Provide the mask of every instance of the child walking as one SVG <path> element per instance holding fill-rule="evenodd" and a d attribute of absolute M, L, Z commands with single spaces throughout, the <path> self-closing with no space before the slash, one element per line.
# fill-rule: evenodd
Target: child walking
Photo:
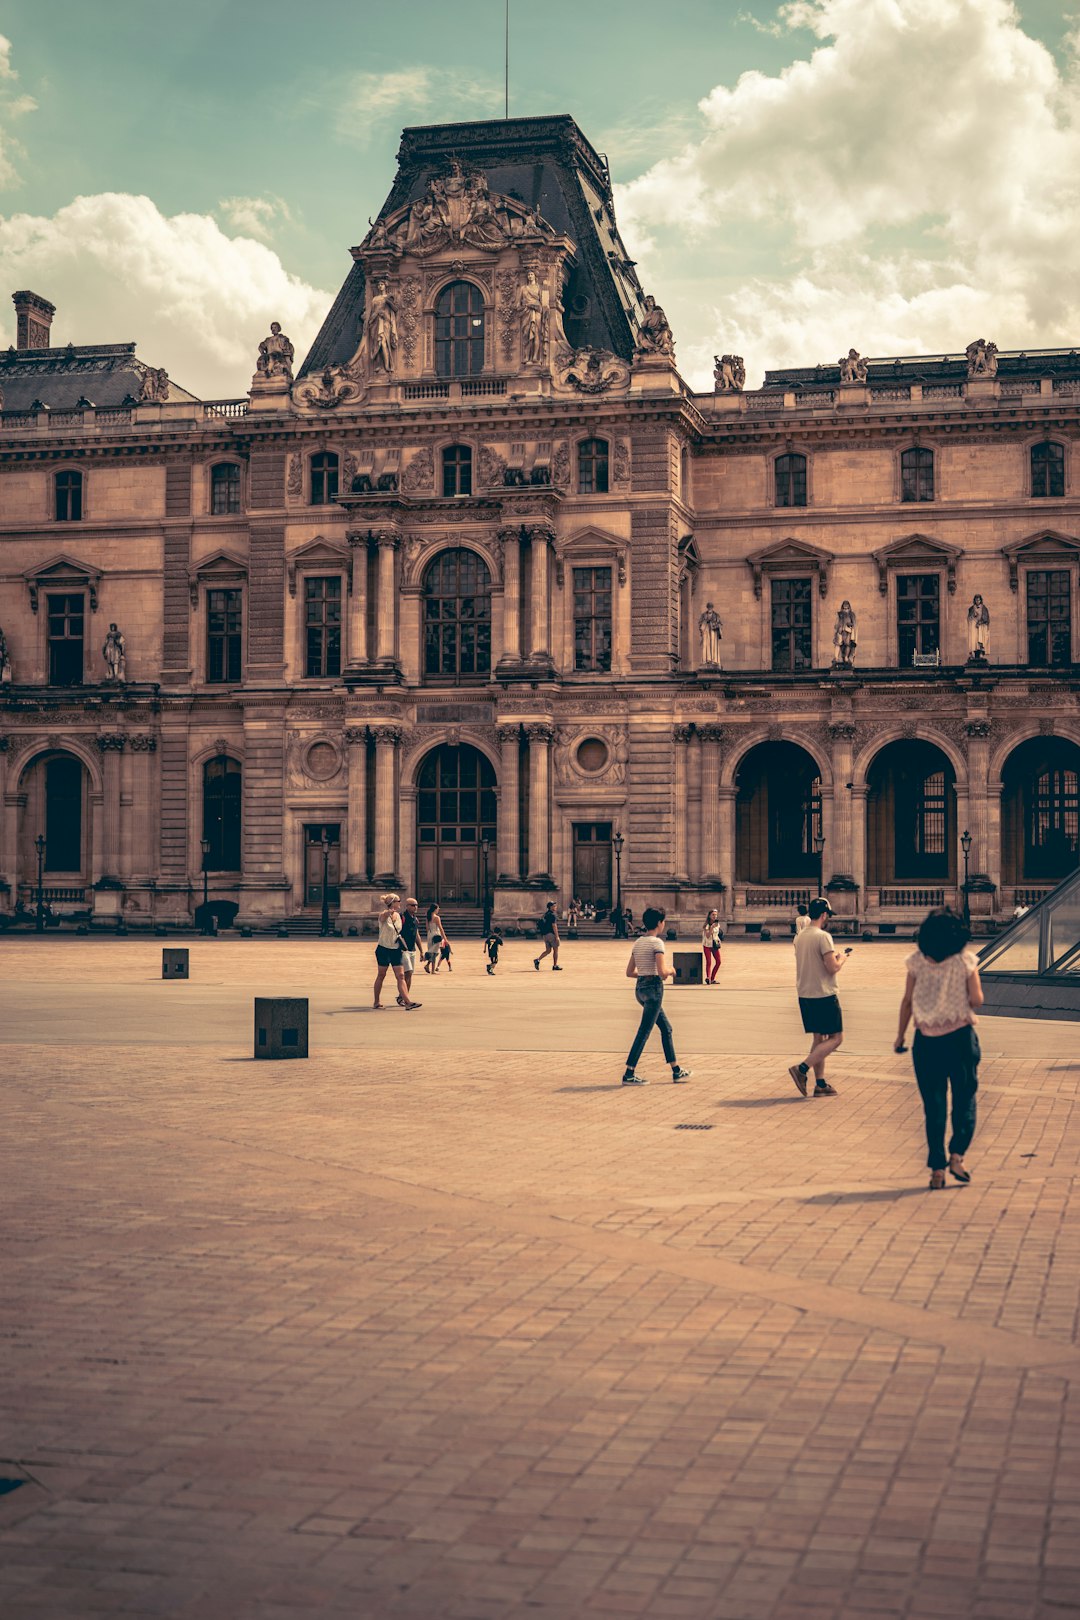
<path fill-rule="evenodd" d="M 972 1180 L 963 1159 L 973 1137 L 976 1120 L 977 1069 L 982 1054 L 975 1030 L 975 1010 L 984 1004 L 976 956 L 967 947 L 971 936 L 962 918 L 946 907 L 930 912 L 917 935 L 918 950 L 906 960 L 907 976 L 894 1050 L 902 1052 L 911 1016 L 917 1025 L 911 1054 L 924 1110 L 930 1177 L 929 1190 L 944 1190 L 946 1172 L 963 1185 Z M 946 1158 L 945 1139 L 949 1085 L 952 1089 L 952 1132 Z"/>
<path fill-rule="evenodd" d="M 498 962 L 499 953 L 503 943 L 501 929 L 495 928 L 489 936 L 484 941 L 484 953 L 487 959 L 486 966 L 486 973 L 490 976 L 494 975 Z"/>
<path fill-rule="evenodd" d="M 680 1083 L 689 1079 L 693 1071 L 680 1067 L 675 1052 L 672 1027 L 662 1007 L 664 979 L 674 978 L 674 970 L 667 967 L 664 943 L 659 934 L 666 916 L 664 909 L 651 907 L 643 913 L 643 933 L 634 943 L 625 976 L 636 981 L 635 996 L 642 1010 L 639 1027 L 627 1059 L 622 1085 L 645 1085 L 649 1080 L 636 1074 L 636 1067 L 654 1025 L 659 1028 L 665 1057 L 671 1068 L 673 1082 Z"/>

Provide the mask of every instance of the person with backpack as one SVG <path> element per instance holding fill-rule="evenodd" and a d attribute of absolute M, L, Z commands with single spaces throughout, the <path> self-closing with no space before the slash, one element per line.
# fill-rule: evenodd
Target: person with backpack
<path fill-rule="evenodd" d="M 668 968 L 661 931 L 667 914 L 662 908 L 650 907 L 643 912 L 643 932 L 633 945 L 625 976 L 635 981 L 635 997 L 642 1011 L 638 1030 L 627 1058 L 622 1085 L 648 1085 L 648 1079 L 636 1074 L 636 1067 L 653 1027 L 659 1027 L 665 1058 L 671 1067 L 673 1083 L 683 1083 L 691 1077 L 692 1071 L 681 1067 L 676 1057 L 672 1027 L 662 1007 L 664 979 L 675 979 L 674 968 Z"/>

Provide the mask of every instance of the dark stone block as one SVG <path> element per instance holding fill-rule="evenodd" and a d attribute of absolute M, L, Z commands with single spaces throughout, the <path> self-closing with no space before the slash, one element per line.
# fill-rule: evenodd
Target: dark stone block
<path fill-rule="evenodd" d="M 162 952 L 162 979 L 189 979 L 190 973 L 188 948 L 164 948 Z"/>
<path fill-rule="evenodd" d="M 674 951 L 672 955 L 676 984 L 703 984 L 703 957 L 700 951 Z"/>
<path fill-rule="evenodd" d="M 254 1058 L 259 1059 L 291 1059 L 308 1057 L 308 998 L 254 998 Z"/>

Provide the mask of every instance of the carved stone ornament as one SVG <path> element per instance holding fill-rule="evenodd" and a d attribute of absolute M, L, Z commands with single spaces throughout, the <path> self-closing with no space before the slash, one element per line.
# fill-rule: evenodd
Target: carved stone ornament
<path fill-rule="evenodd" d="M 126 738 L 124 733 L 108 733 L 100 735 L 95 739 L 97 747 L 102 754 L 112 751 L 122 752 L 125 746 Z"/>
<path fill-rule="evenodd" d="M 435 471 L 434 451 L 432 446 L 424 445 L 414 454 L 403 471 L 401 482 L 403 491 L 414 492 L 434 489 Z"/>
<path fill-rule="evenodd" d="M 381 372 L 390 377 L 395 369 L 395 354 L 398 344 L 397 303 L 385 279 L 380 278 L 374 282 L 367 301 L 364 328 L 367 366 L 371 373 Z"/>
<path fill-rule="evenodd" d="M 362 726 L 354 726 L 345 728 L 343 735 L 346 745 L 350 747 L 365 747 L 368 739 L 367 727 Z"/>
<path fill-rule="evenodd" d="M 422 258 L 448 248 L 465 247 L 496 253 L 508 244 L 550 240 L 556 234 L 538 212 L 518 200 L 490 192 L 486 178 L 479 170 L 467 169 L 453 157 L 444 171 L 429 180 L 424 197 L 375 222 L 361 248 L 362 257 L 406 253 Z"/>
<path fill-rule="evenodd" d="M 548 723 L 539 722 L 526 725 L 524 729 L 530 742 L 550 742 L 554 735 L 554 728 Z"/>
<path fill-rule="evenodd" d="M 853 741 L 857 731 L 856 725 L 848 720 L 840 722 L 833 722 L 828 725 L 828 735 L 831 741 Z"/>
<path fill-rule="evenodd" d="M 582 786 L 603 787 L 618 786 L 625 783 L 629 756 L 628 732 L 625 726 L 577 724 L 559 726 L 555 732 L 554 769 L 556 782 L 563 786 Z M 578 756 L 582 745 L 600 743 L 606 750 L 606 757 L 597 765 Z M 527 731 L 532 735 L 532 727 L 526 727 Z"/>
<path fill-rule="evenodd" d="M 868 362 L 852 347 L 846 357 L 841 357 L 838 363 L 840 370 L 840 383 L 845 384 L 866 384 L 868 372 Z"/>
<path fill-rule="evenodd" d="M 279 322 L 272 321 L 269 335 L 260 342 L 256 367 L 256 378 L 266 380 L 279 379 L 291 384 L 293 377 L 292 363 L 294 358 L 294 347 L 289 338 L 283 333 Z"/>
<path fill-rule="evenodd" d="M 139 404 L 154 403 L 164 403 L 168 401 L 170 393 L 169 379 L 165 369 L 146 367 L 143 371 L 138 398 Z"/>
<path fill-rule="evenodd" d="M 126 645 L 124 636 L 115 623 L 111 623 L 107 632 L 102 650 L 102 654 L 106 669 L 106 679 L 121 682 L 126 679 Z"/>
<path fill-rule="evenodd" d="M 996 376 L 998 367 L 998 349 L 996 344 L 980 338 L 969 344 L 966 349 L 967 373 L 969 378 Z"/>
<path fill-rule="evenodd" d="M 714 393 L 741 393 L 745 386 L 746 371 L 743 357 L 738 355 L 725 354 L 721 356 L 714 356 Z"/>
<path fill-rule="evenodd" d="M 655 356 L 674 358 L 674 339 L 664 311 L 652 295 L 645 295 L 644 310 L 637 334 L 635 351 L 638 356 Z"/>
<path fill-rule="evenodd" d="M 413 367 L 420 328 L 420 300 L 421 284 L 418 276 L 405 276 L 399 283 L 397 296 L 399 329 L 402 354 L 406 370 Z"/>
<path fill-rule="evenodd" d="M 329 364 L 320 372 L 305 378 L 293 388 L 293 402 L 301 408 L 305 407 L 319 411 L 330 411 L 359 400 L 362 396 L 363 388 L 349 373 L 348 368 Z"/>
<path fill-rule="evenodd" d="M 295 454 L 289 457 L 286 491 L 289 496 L 298 497 L 302 495 L 303 487 L 303 460 L 301 455 Z"/>
<path fill-rule="evenodd" d="M 498 487 L 503 485 L 505 472 L 507 464 L 505 459 L 491 444 L 481 444 L 478 457 L 478 467 L 479 483 L 481 487 Z"/>
<path fill-rule="evenodd" d="M 130 736 L 129 741 L 130 750 L 136 753 L 143 752 L 152 753 L 157 751 L 157 738 L 151 734 L 135 734 Z"/>
<path fill-rule="evenodd" d="M 560 441 L 555 448 L 551 469 L 552 484 L 559 488 L 567 488 L 570 481 L 570 454 L 568 441 Z"/>
<path fill-rule="evenodd" d="M 591 395 L 628 388 L 630 383 L 630 367 L 611 351 L 587 346 L 573 351 L 561 351 L 557 360 L 557 380 L 564 386 L 573 388 L 582 394 Z"/>
<path fill-rule="evenodd" d="M 613 446 L 612 469 L 612 481 L 618 485 L 626 485 L 630 479 L 630 448 L 629 441 L 622 439 L 616 439 Z"/>
<path fill-rule="evenodd" d="M 986 739 L 991 735 L 992 723 L 988 720 L 974 720 L 967 722 L 966 733 L 969 738 L 976 739 Z"/>

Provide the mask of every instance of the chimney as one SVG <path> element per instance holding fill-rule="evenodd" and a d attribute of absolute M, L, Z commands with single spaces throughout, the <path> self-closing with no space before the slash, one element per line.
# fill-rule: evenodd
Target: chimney
<path fill-rule="evenodd" d="M 49 348 L 51 323 L 56 311 L 52 303 L 31 291 L 16 291 L 12 296 L 17 316 L 17 329 L 16 346 L 18 350 Z"/>

